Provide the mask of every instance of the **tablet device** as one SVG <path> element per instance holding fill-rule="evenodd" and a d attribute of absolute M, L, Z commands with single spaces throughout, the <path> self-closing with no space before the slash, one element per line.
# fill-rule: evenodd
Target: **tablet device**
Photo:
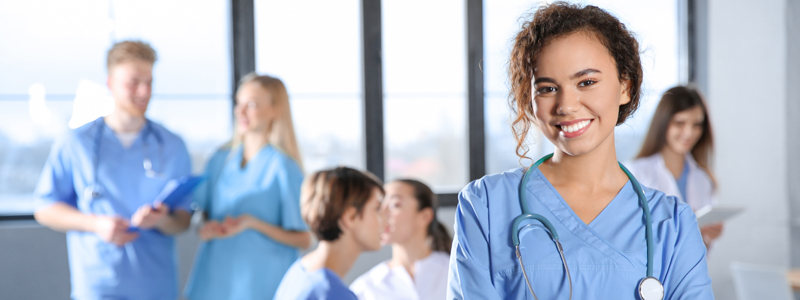
<path fill-rule="evenodd" d="M 708 225 L 718 223 L 725 221 L 730 218 L 741 213 L 745 209 L 741 207 L 721 206 L 715 206 L 709 205 L 695 211 L 699 228 Z"/>

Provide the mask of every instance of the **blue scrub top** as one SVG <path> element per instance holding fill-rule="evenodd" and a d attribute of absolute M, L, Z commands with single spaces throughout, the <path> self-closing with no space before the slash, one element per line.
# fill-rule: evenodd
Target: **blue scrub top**
<path fill-rule="evenodd" d="M 87 214 L 118 216 L 129 219 L 139 207 L 153 202 L 169 180 L 191 175 L 190 157 L 183 140 L 157 123 L 149 122 L 129 148 L 124 148 L 113 132 L 105 123 L 101 117 L 94 121 L 69 132 L 66 137 L 55 141 L 34 193 L 38 209 L 44 208 L 56 202 L 66 203 Z M 178 284 L 174 238 L 155 230 L 142 230 L 138 238 L 122 247 L 103 242 L 95 233 L 74 231 L 66 232 L 72 289 L 71 296 L 75 299 L 177 299 Z M 146 150 L 155 171 L 162 174 L 157 178 L 147 177 L 143 165 Z M 87 198 L 83 191 L 95 182 L 102 194 L 96 199 Z M 188 196 L 186 200 L 172 209 L 189 210 L 191 202 Z M 95 158 L 98 133 L 101 135 L 99 157 Z M 146 138 L 146 148 L 142 142 Z M 96 166 L 98 174 L 94 174 Z"/>
<path fill-rule="evenodd" d="M 358 300 L 356 296 L 341 280 L 334 272 L 327 268 L 323 268 L 309 273 L 300 263 L 298 259 L 286 273 L 275 295 L 274 300 L 281 300 L 287 299 L 296 300 Z"/>
<path fill-rule="evenodd" d="M 687 197 L 686 189 L 689 172 L 689 168 L 690 168 L 688 160 L 685 162 L 683 170 L 680 176 L 677 180 L 677 185 L 683 199 L 686 201 Z"/>
<path fill-rule="evenodd" d="M 308 231 L 300 213 L 299 195 L 303 177 L 301 169 L 294 160 L 274 147 L 269 145 L 264 147 L 241 169 L 243 147 L 218 151 L 209 162 L 206 173 L 209 178 L 195 193 L 196 204 L 206 211 L 211 220 L 223 221 L 226 216 L 235 217 L 246 213 L 265 222 L 293 231 Z M 235 236 L 207 241 L 201 244 L 185 294 L 189 299 L 271 299 L 285 272 L 299 256 L 299 249 L 276 241 L 254 230 L 246 230 Z"/>
<path fill-rule="evenodd" d="M 573 284 L 573 299 L 638 299 L 638 283 L 646 274 L 646 243 L 643 213 L 638 198 L 629 181 L 601 213 L 587 226 L 565 202 L 537 168 L 526 186 L 531 211 L 547 218 L 557 230 L 570 271 Z M 498 174 L 490 175 L 472 182 L 460 192 L 457 210 L 448 284 L 448 299 L 532 299 L 517 260 L 512 242 L 512 220 L 521 213 L 518 192 L 523 173 L 521 168 Z M 655 249 L 653 273 L 665 286 L 665 299 L 714 299 L 706 263 L 706 251 L 693 212 L 688 205 L 671 196 L 666 196 L 660 191 L 643 188 L 651 210 Z M 566 299 L 569 294 L 569 286 L 558 251 L 544 228 L 536 221 L 526 221 L 534 225 L 521 230 L 520 245 L 524 263 L 534 291 L 539 299 Z"/>

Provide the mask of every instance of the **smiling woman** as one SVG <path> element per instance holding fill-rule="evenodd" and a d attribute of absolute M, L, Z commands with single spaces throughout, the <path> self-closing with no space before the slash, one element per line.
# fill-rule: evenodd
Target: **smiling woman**
<path fill-rule="evenodd" d="M 638 107 L 643 73 L 639 56 L 638 42 L 620 21 L 601 8 L 557 2 L 539 8 L 523 25 L 516 37 L 509 64 L 512 106 L 516 115 L 513 128 L 517 143 L 517 155 L 525 158 L 527 153 L 526 140 L 528 131 L 534 126 L 556 147 L 554 153 L 539 160 L 532 166 L 486 176 L 469 184 L 460 193 L 450 265 L 448 299 L 525 299 L 529 293 L 536 299 L 587 299 L 602 295 L 606 299 L 713 299 L 703 245 L 694 215 L 688 205 L 658 191 L 643 187 L 617 160 L 614 133 L 616 126 L 624 123 Z"/>

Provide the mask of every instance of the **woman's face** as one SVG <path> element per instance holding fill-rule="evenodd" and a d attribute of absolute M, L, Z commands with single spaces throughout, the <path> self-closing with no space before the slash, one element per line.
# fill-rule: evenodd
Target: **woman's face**
<path fill-rule="evenodd" d="M 676 113 L 671 119 L 668 126 L 666 134 L 666 148 L 669 150 L 681 155 L 689 153 L 699 140 L 703 133 L 703 124 L 705 119 L 705 115 L 702 107 L 698 105 L 686 110 Z"/>
<path fill-rule="evenodd" d="M 414 197 L 414 189 L 411 185 L 400 182 L 392 182 L 385 185 L 386 197 L 382 205 L 387 219 L 387 223 L 381 237 L 381 241 L 384 245 L 396 243 L 402 244 L 415 238 L 425 238 L 427 226 L 429 222 L 426 218 L 425 213 L 427 210 L 420 211 L 418 202 Z"/>
<path fill-rule="evenodd" d="M 626 85 L 620 82 L 615 62 L 606 48 L 590 33 L 576 32 L 549 42 L 543 47 L 535 65 L 532 88 L 533 101 L 532 102 L 536 125 L 549 140 L 559 149 L 569 155 L 576 156 L 590 152 L 602 144 L 610 142 L 613 147 L 613 134 L 618 118 L 619 106 L 630 102 L 630 97 Z"/>
<path fill-rule="evenodd" d="M 274 111 L 271 96 L 269 92 L 257 84 L 253 83 L 246 83 L 239 88 L 236 97 L 236 103 L 234 111 L 237 121 L 237 131 L 239 134 L 254 133 L 264 133 L 268 131 L 271 123 L 274 118 Z"/>
<path fill-rule="evenodd" d="M 381 249 L 381 234 L 385 225 L 384 217 L 381 211 L 381 200 L 383 195 L 380 190 L 376 188 L 373 192 L 372 196 L 364 206 L 360 216 L 356 216 L 353 225 L 353 232 L 355 240 L 361 247 L 363 251 L 375 251 Z"/>

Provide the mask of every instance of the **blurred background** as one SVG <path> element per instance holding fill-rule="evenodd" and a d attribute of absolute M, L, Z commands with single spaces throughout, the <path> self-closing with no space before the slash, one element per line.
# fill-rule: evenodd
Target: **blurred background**
<path fill-rule="evenodd" d="M 201 0 L 71 0 L 0 0 L 0 299 L 67 299 L 70 293 L 65 235 L 39 226 L 32 218 L 32 192 L 55 138 L 114 109 L 105 84 L 105 53 L 115 41 L 139 39 L 149 42 L 158 53 L 148 117 L 184 137 L 191 154 L 195 173 L 201 173 L 214 150 L 230 139 L 232 128 L 232 101 L 238 79 L 250 71 L 281 77 L 287 87 L 306 173 L 333 166 L 346 165 L 369 170 L 387 181 L 408 176 L 430 183 L 443 205 L 438 216 L 452 229 L 457 192 L 471 180 L 531 163 L 518 160 L 509 124 L 507 61 L 513 36 L 524 17 L 542 1 L 518 0 L 336 0 Z M 661 94 L 672 85 L 695 83 L 706 95 L 716 138 L 714 169 L 717 176 L 720 204 L 746 207 L 746 212 L 730 221 L 708 260 L 717 299 L 737 299 L 730 265 L 735 261 L 761 265 L 785 271 L 800 267 L 800 123 L 792 119 L 800 114 L 800 85 L 790 83 L 800 81 L 800 0 L 746 0 L 600 0 L 577 2 L 597 5 L 613 13 L 635 33 L 641 45 L 644 79 L 642 104 L 635 117 L 616 129 L 619 161 L 628 161 L 637 153 Z M 198 241 L 194 231 L 178 236 L 182 282 L 188 275 Z M 347 283 L 391 254 L 388 248 L 362 256 L 346 279 Z M 529 137 L 530 157 L 548 154 L 553 145 L 534 131 Z"/>

